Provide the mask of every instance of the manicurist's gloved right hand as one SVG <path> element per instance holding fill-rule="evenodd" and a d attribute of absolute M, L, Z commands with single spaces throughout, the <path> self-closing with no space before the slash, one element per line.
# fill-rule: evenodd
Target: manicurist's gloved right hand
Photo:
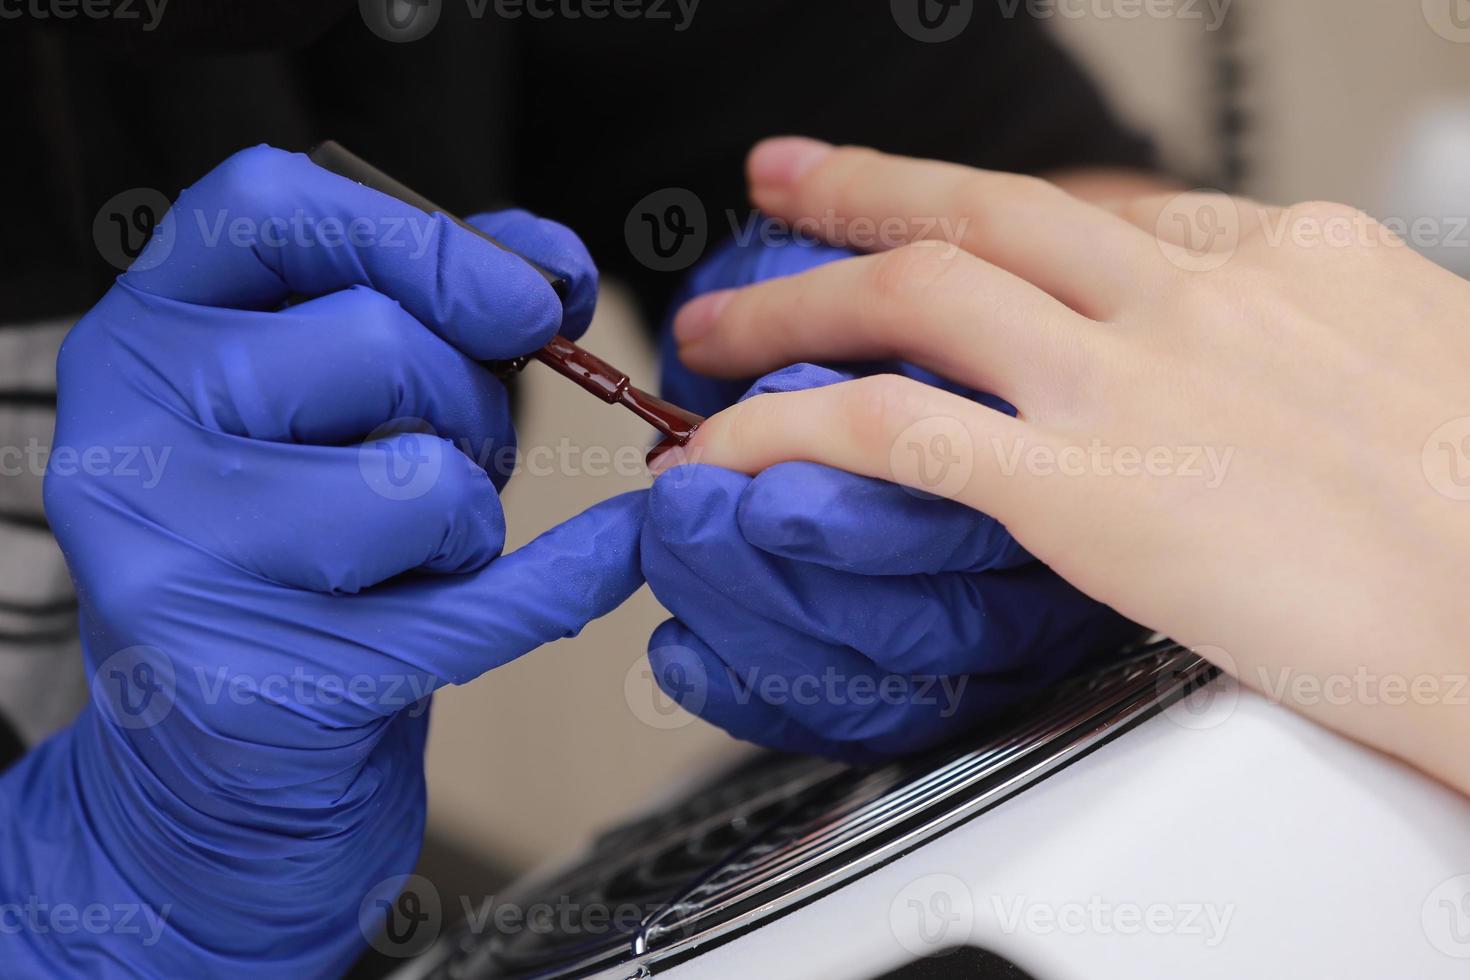
<path fill-rule="evenodd" d="M 392 879 L 414 867 L 424 819 L 423 751 L 430 691 L 479 676 L 610 611 L 641 584 L 637 553 L 645 499 L 631 494 L 597 506 L 505 557 L 498 489 L 513 439 L 504 388 L 479 362 L 530 353 L 558 331 L 580 334 L 595 302 L 596 272 L 572 233 L 518 211 L 479 219 L 497 238 L 570 279 L 567 309 L 532 267 L 455 225 L 315 167 L 303 156 L 260 147 L 237 154 L 183 194 L 145 253 L 67 338 L 60 357 L 58 431 L 46 483 L 47 512 L 76 581 L 93 701 L 77 721 L 0 778 L 0 896 L 33 902 L 4 942 L 5 976 L 336 976 L 347 967 L 394 897 Z M 59 929 L 58 916 L 98 907 L 115 919 Z"/>

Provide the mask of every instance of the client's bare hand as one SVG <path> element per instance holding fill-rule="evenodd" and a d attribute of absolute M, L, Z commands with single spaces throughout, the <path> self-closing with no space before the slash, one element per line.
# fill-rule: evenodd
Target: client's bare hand
<path fill-rule="evenodd" d="M 1412 253 L 1382 227 L 1347 207 L 1311 203 L 1284 211 L 1216 196 L 1145 199 L 1106 211 L 1038 180 L 795 140 L 775 140 L 758 147 L 750 162 L 753 201 L 769 214 L 826 228 L 906 229 L 910 244 L 735 292 L 707 295 L 683 309 L 675 326 L 684 361 L 702 373 L 746 378 L 800 360 L 903 358 L 1015 404 L 1016 419 L 915 381 L 884 375 L 826 388 L 753 398 L 708 421 L 692 448 L 701 461 L 751 473 L 789 459 L 821 462 L 951 497 L 1000 518 L 1026 547 L 1089 594 L 1191 646 L 1218 648 L 1242 679 L 1340 731 L 1408 760 L 1470 793 L 1470 599 L 1470 286 Z"/>

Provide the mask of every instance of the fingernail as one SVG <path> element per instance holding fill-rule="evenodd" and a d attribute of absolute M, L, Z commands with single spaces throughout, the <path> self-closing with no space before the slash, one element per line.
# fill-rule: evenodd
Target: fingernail
<path fill-rule="evenodd" d="M 670 436 L 654 446 L 647 455 L 645 461 L 650 473 L 656 477 L 677 463 L 681 455 L 673 452 L 680 444 Z"/>
<path fill-rule="evenodd" d="M 797 181 L 825 158 L 833 149 L 831 144 L 804 137 L 781 137 L 766 140 L 756 146 L 749 159 L 748 174 L 752 187 L 766 185 L 786 185 Z"/>
<path fill-rule="evenodd" d="M 680 346 L 694 343 L 709 334 L 734 297 L 736 290 L 719 290 L 699 297 L 683 306 L 676 316 L 673 328 L 674 335 Z"/>

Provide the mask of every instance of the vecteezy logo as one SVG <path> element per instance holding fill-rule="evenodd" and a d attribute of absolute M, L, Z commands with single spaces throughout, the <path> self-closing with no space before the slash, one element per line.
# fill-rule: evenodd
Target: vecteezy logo
<path fill-rule="evenodd" d="M 968 429 L 956 419 L 936 415 L 916 422 L 903 431 L 893 445 L 890 457 L 890 467 L 895 481 L 917 496 L 956 498 L 970 482 L 974 467 L 973 441 Z"/>
<path fill-rule="evenodd" d="M 109 720 L 121 728 L 135 730 L 150 728 L 163 720 L 172 709 L 176 694 L 176 673 L 171 659 L 159 649 L 145 646 L 135 646 L 123 650 L 109 657 L 100 664 L 92 679 L 92 696 Z"/>
<path fill-rule="evenodd" d="M 1175 196 L 1159 214 L 1156 225 L 1156 238 L 1165 257 L 1176 266 L 1189 272 L 1210 272 L 1223 267 L 1231 261 L 1239 247 L 1241 239 L 1241 220 L 1239 208 L 1234 199 L 1220 191 L 1199 190 Z"/>
<path fill-rule="evenodd" d="M 359 0 L 359 10 L 365 24 L 372 33 L 384 40 L 395 43 L 404 43 L 419 40 L 428 35 L 436 26 L 442 10 L 442 0 Z"/>
<path fill-rule="evenodd" d="M 1423 0 L 1422 7 L 1425 20 L 1434 31 L 1442 37 L 1456 43 L 1470 43 L 1470 0 Z"/>
<path fill-rule="evenodd" d="M 1426 479 L 1437 492 L 1451 500 L 1470 501 L 1470 417 L 1463 417 L 1447 423 L 1435 431 L 1425 444 L 1422 454 L 1422 466 Z"/>
<path fill-rule="evenodd" d="M 949 436 L 943 432 L 932 436 L 927 447 L 920 442 L 911 440 L 907 444 L 907 449 L 914 454 L 921 484 L 926 488 L 933 488 L 942 485 L 951 471 L 951 467 L 962 463 L 963 457 L 953 451 L 953 444 Z M 930 462 L 935 464 L 931 475 Z"/>
<path fill-rule="evenodd" d="M 359 450 L 359 466 L 364 479 L 374 492 L 390 500 L 410 500 L 420 498 L 435 486 L 443 469 L 445 445 L 428 423 L 421 419 L 404 418 L 391 421 L 378 428 L 364 441 Z"/>
<path fill-rule="evenodd" d="M 973 933 L 975 916 L 973 897 L 968 886 L 958 877 L 947 874 L 930 874 L 909 883 L 895 896 L 890 905 L 890 924 L 894 937 L 905 950 L 915 956 L 932 956 L 967 943 Z"/>
<path fill-rule="evenodd" d="M 1422 908 L 1422 925 L 1426 936 L 1435 949 L 1447 956 L 1458 959 L 1470 959 L 1470 875 L 1462 875 L 1443 882 L 1430 893 Z"/>
<path fill-rule="evenodd" d="M 398 944 L 404 944 L 412 941 L 420 926 L 428 921 L 430 916 L 422 911 L 422 900 L 416 892 L 407 891 L 400 895 L 395 904 L 381 899 L 376 904 L 386 912 L 386 918 L 384 932 L 391 942 Z"/>
<path fill-rule="evenodd" d="M 399 875 L 385 880 L 369 891 L 360 904 L 358 921 L 362 934 L 375 949 L 388 956 L 406 958 L 420 954 L 437 940 L 443 924 L 442 903 L 437 890 L 431 882 L 419 875 Z"/>
<path fill-rule="evenodd" d="M 1222 675 L 1207 683 L 1193 688 L 1169 705 L 1163 713 L 1173 723 L 1188 730 L 1201 731 L 1212 729 L 1226 722 L 1234 713 L 1240 698 L 1240 686 L 1237 678 L 1238 668 L 1233 657 L 1223 648 L 1215 646 L 1198 646 L 1190 648 L 1192 652 L 1222 670 Z M 1161 672 L 1156 682 L 1156 690 L 1161 697 L 1171 694 L 1181 681 L 1182 675 L 1177 669 Z"/>
<path fill-rule="evenodd" d="M 890 0 L 891 10 L 895 22 L 910 37 L 923 43 L 943 43 L 958 37 L 968 26 L 974 14 L 974 0 Z"/>
<path fill-rule="evenodd" d="M 697 195 L 685 188 L 665 188 L 647 195 L 634 205 L 625 221 L 625 239 L 633 257 L 647 268 L 659 272 L 678 272 L 693 266 L 703 254 L 708 241 L 709 233 L 706 209 Z"/>
<path fill-rule="evenodd" d="M 141 271 L 157 266 L 165 260 L 173 247 L 175 224 L 168 199 L 160 192 L 151 188 L 133 188 L 116 194 L 101 207 L 94 218 L 93 229 L 94 243 L 99 253 L 109 264 L 121 270 L 135 269 Z"/>
<path fill-rule="evenodd" d="M 709 676 L 703 661 L 693 650 L 676 644 L 650 649 L 646 662 L 642 657 L 634 662 L 625 676 L 624 688 L 625 700 L 635 717 L 650 727 L 661 730 L 674 730 L 690 724 L 703 709 L 708 697 Z"/>

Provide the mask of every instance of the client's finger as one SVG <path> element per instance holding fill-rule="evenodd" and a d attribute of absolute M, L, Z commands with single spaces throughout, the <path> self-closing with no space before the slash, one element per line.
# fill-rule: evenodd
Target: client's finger
<path fill-rule="evenodd" d="M 1012 274 L 942 242 L 922 242 L 889 252 L 833 263 L 796 276 L 776 279 L 737 291 L 708 294 L 682 308 L 674 324 L 682 359 L 694 370 L 718 376 L 746 377 L 795 362 L 901 358 L 968 386 L 994 393 L 1032 414 L 1045 406 L 1048 392 L 1060 392 L 1070 402 L 1108 335 L 1043 291 Z"/>
<path fill-rule="evenodd" d="M 1117 217 L 1080 200 L 1039 178 L 979 170 L 961 165 L 893 156 L 855 147 L 836 148 L 812 140 L 787 138 L 764 141 L 751 153 L 747 170 L 753 204 L 790 222 L 815 223 L 817 232 L 839 244 L 871 249 L 891 247 L 891 240 L 945 239 L 1033 283 L 1087 316 L 1106 320 L 1132 295 L 1169 270 L 1150 238 Z"/>
<path fill-rule="evenodd" d="M 755 475 L 781 462 L 805 460 L 896 483 L 957 501 L 991 515 L 1020 534 L 1018 520 L 1053 502 L 1041 500 L 1055 482 L 1031 478 L 1019 455 L 1037 446 L 1051 446 L 1052 440 L 1038 427 L 912 379 L 881 375 L 810 390 L 771 394 L 749 399 L 705 421 L 688 447 L 660 458 L 652 467 L 656 473 L 691 460 Z"/>
<path fill-rule="evenodd" d="M 1155 238 L 1161 253 L 1173 264 L 1186 270 L 1208 271 L 1225 264 L 1241 244 L 1243 237 L 1272 220 L 1273 210 L 1254 200 L 1231 196 L 1219 191 L 1198 190 L 1175 194 L 1152 195 L 1114 202 L 1105 207 Z"/>

